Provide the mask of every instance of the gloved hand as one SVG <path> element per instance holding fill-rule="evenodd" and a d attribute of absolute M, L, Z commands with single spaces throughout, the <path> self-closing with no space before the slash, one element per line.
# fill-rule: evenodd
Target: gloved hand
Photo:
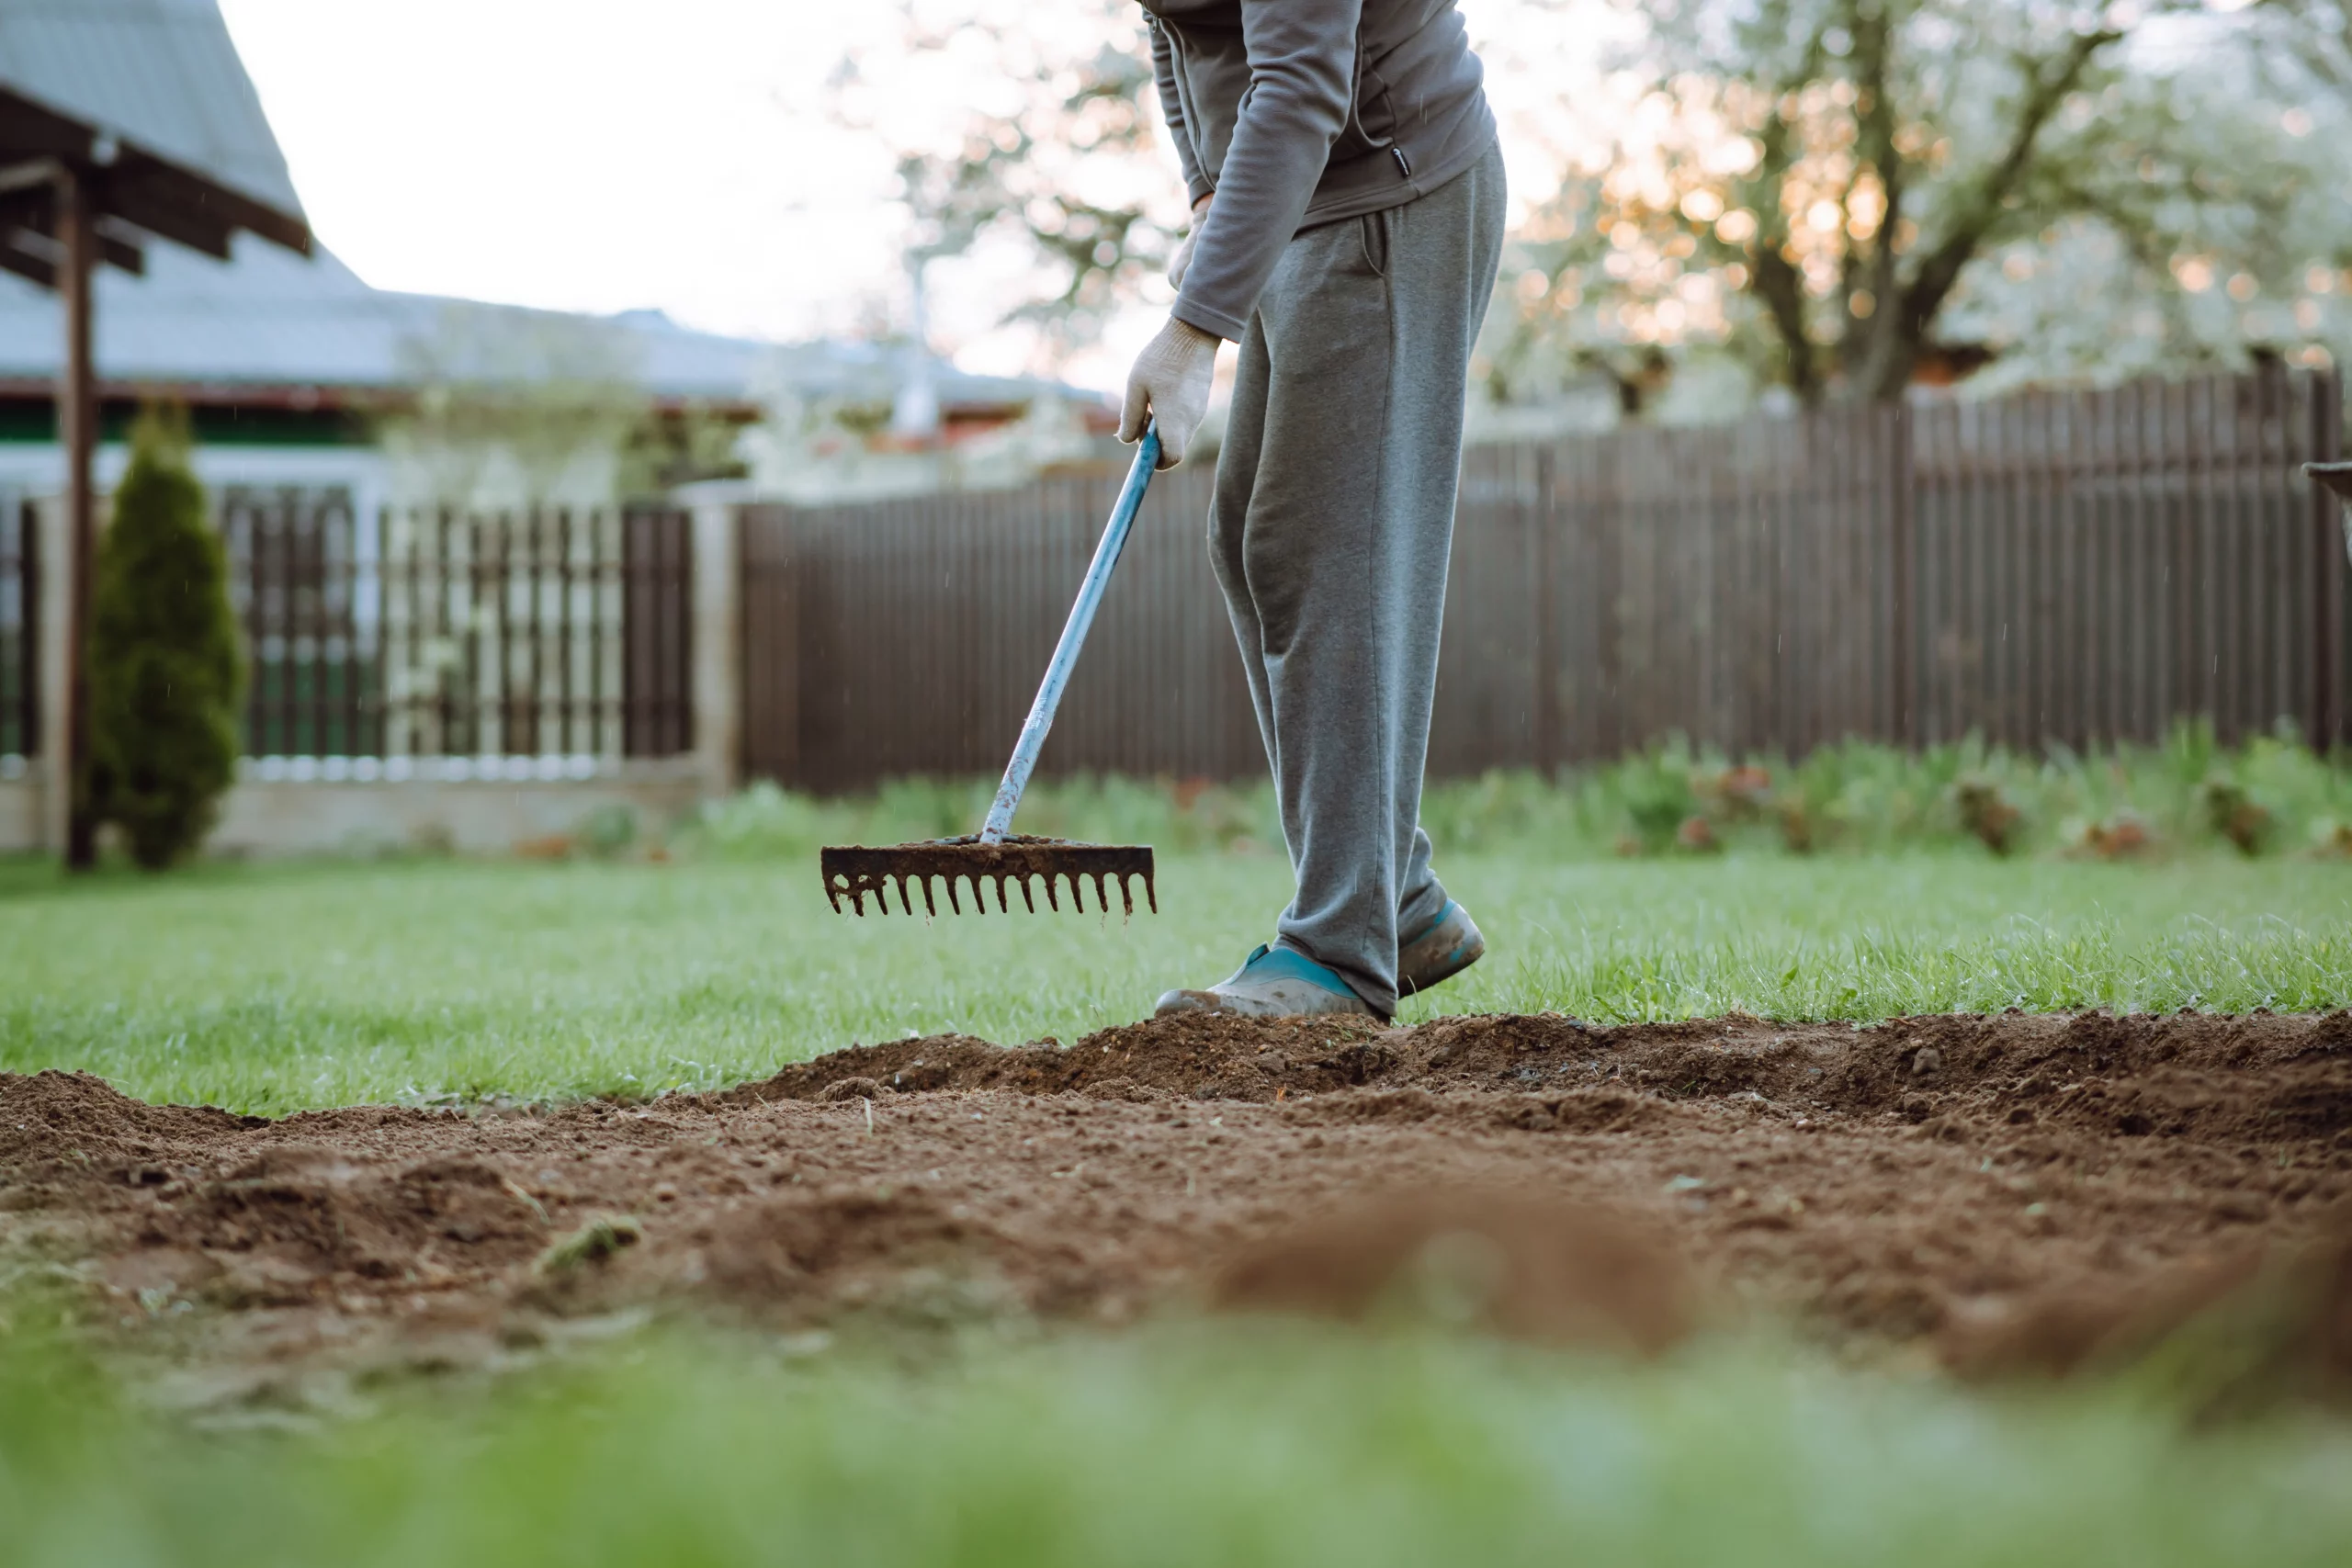
<path fill-rule="evenodd" d="M 1162 471 L 1180 464 L 1205 415 L 1220 338 L 1172 317 L 1138 355 L 1130 372 L 1118 434 L 1124 444 L 1140 441 L 1148 416 L 1156 422 L 1161 450 L 1155 468 Z"/>
<path fill-rule="evenodd" d="M 1204 196 L 1193 208 L 1193 221 L 1187 232 L 1170 257 L 1167 271 L 1168 279 L 1171 286 L 1181 289 L 1193 255 L 1195 244 L 1204 224 L 1214 197 Z"/>

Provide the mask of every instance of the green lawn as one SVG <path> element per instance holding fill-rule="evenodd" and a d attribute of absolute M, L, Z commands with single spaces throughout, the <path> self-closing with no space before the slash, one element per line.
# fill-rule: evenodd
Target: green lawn
<path fill-rule="evenodd" d="M 2196 1435 L 2116 1389 L 1995 1399 L 1893 1372 L 1848 1370 L 1772 1336 L 1712 1337 L 1658 1369 L 1611 1367 L 1459 1338 L 1165 1321 L 1115 1339 L 976 1329 L 959 1348 L 812 1348 L 660 1324 L 514 1377 L 347 1388 L 338 1416 L 257 1407 L 232 1430 L 162 1419 L 50 1338 L 56 1308 L 0 1280 L 0 1564 L 878 1563 L 2316 1564 L 2352 1562 L 2352 1438 L 2343 1427 L 2288 1418 Z M 826 911 L 807 855 L 649 864 L 333 863 L 207 867 L 157 880 L 114 873 L 69 886 L 43 865 L 0 864 L 0 1069 L 87 1067 L 138 1094 L 272 1111 L 361 1100 L 635 1092 L 734 1080 L 853 1040 L 953 1027 L 1011 1042 L 1138 1017 L 1163 985 L 1216 976 L 1269 929 L 1288 878 L 1272 856 L 1201 852 L 1166 858 L 1160 917 L 851 920 Z M 1413 1010 L 1559 1008 L 1604 1020 L 1753 1011 L 1802 1018 L 1958 1008 L 2324 1008 L 2352 1001 L 2352 866 L 2197 853 L 2139 867 L 1941 849 L 1884 858 L 1566 861 L 1492 851 L 1443 863 L 1495 942 L 1487 964 Z"/>
<path fill-rule="evenodd" d="M 88 1068 L 135 1094 L 271 1112 L 364 1100 L 632 1094 L 736 1081 L 854 1041 L 955 1029 L 1006 1043 L 1079 1032 L 1142 1016 L 1165 987 L 1218 978 L 1271 930 L 1289 886 L 1277 856 L 1200 852 L 1163 856 L 1159 917 L 838 918 L 826 908 L 809 855 L 651 864 L 423 862 L 209 867 L 158 879 L 113 873 L 71 886 L 43 865 L 0 866 L 0 1069 Z M 2352 863 L 2197 852 L 2146 866 L 1989 856 L 1945 848 L 1900 855 L 1620 861 L 1483 853 L 1440 863 L 1493 944 L 1485 964 L 1406 1011 L 1556 1010 L 1602 1021 L 1704 1016 L 1735 1009 L 1797 1020 L 2005 1007 L 2316 1010 L 2352 1003 Z"/>
<path fill-rule="evenodd" d="M 1984 1565 L 2342 1564 L 2352 1552 L 2352 1442 L 2342 1429 L 2294 1425 L 2188 1436 L 2113 1395 L 2007 1403 L 1832 1368 L 1771 1342 L 1718 1342 L 1659 1370 L 1627 1370 L 1446 1337 L 1163 1324 L 1124 1338 L 1002 1347 L 912 1371 L 865 1355 L 652 1332 L 585 1366 L 489 1390 L 378 1389 L 361 1396 L 375 1412 L 307 1427 L 191 1434 L 112 1416 L 100 1395 L 43 1364 L 0 1355 L 0 1563 L 220 1564 L 985 1564 L 1028 1568 L 1218 1564 L 1807 1564 L 1810 1568 Z"/>

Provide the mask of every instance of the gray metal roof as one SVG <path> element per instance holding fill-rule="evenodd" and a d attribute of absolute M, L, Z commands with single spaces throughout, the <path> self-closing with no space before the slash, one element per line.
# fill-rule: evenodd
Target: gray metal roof
<path fill-rule="evenodd" d="M 419 349 L 450 343 L 484 344 L 493 371 L 529 367 L 496 365 L 498 346 L 556 333 L 592 334 L 609 346 L 614 366 L 661 397 L 732 400 L 785 389 L 805 396 L 888 401 L 901 370 L 895 350 L 864 344 L 827 342 L 782 345 L 695 331 L 648 310 L 599 318 L 372 288 L 322 247 L 310 261 L 242 233 L 226 265 L 169 244 L 151 247 L 144 278 L 102 269 L 96 279 L 96 356 L 106 381 L 218 388 L 398 389 L 417 383 Z M 62 319 L 56 299 L 20 278 L 0 275 L 0 381 L 42 380 L 55 376 L 62 359 Z M 1022 401 L 1049 390 L 1082 397 L 1051 382 L 967 375 L 942 363 L 937 374 L 943 401 L 969 406 Z"/>
<path fill-rule="evenodd" d="M 0 0 L 0 81 L 69 115 L 100 126 L 283 211 L 301 212 L 287 165 L 214 0 Z"/>

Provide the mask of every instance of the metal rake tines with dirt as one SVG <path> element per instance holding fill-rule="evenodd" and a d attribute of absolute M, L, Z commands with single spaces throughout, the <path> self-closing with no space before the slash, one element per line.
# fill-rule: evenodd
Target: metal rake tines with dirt
<path fill-rule="evenodd" d="M 837 913 L 847 899 L 851 912 L 863 916 L 868 897 L 887 914 L 894 888 L 901 913 L 915 913 L 910 887 L 920 888 L 926 916 L 938 913 L 933 884 L 944 881 L 950 912 L 962 913 L 958 882 L 970 889 L 975 912 L 985 911 L 985 886 L 993 883 L 1001 912 L 1010 912 L 1007 883 L 1017 885 L 1026 908 L 1035 911 L 1033 882 L 1043 880 L 1048 909 L 1059 910 L 1056 882 L 1067 878 L 1074 908 L 1084 910 L 1084 886 L 1092 882 L 1098 913 L 1109 913 L 1108 886 L 1116 883 L 1126 916 L 1135 912 L 1130 878 L 1140 878 L 1151 911 L 1158 912 L 1151 847 L 1097 845 L 1011 834 L 1011 825 L 1069 679 L 1133 524 L 1160 451 L 1156 430 L 1147 425 L 1133 464 L 1088 569 L 983 827 L 976 835 L 885 847 L 827 847 L 820 851 L 820 870 L 830 902 Z"/>
<path fill-rule="evenodd" d="M 1097 913 L 1109 913 L 1109 889 L 1117 888 L 1126 917 L 1135 913 L 1132 879 L 1140 879 L 1151 910 L 1157 913 L 1152 852 L 1148 847 L 1095 845 L 1015 835 L 991 844 L 972 836 L 894 848 L 831 848 L 820 852 L 825 880 L 836 908 L 845 897 L 855 913 L 864 914 L 864 900 L 871 896 L 881 912 L 888 913 L 893 888 L 901 913 L 916 913 L 910 886 L 919 892 L 926 916 L 939 912 L 933 883 L 943 881 L 950 912 L 962 913 L 958 883 L 971 895 L 975 912 L 986 912 L 988 886 L 993 886 L 1000 912 L 1010 912 L 1009 884 L 1017 890 L 1030 913 L 1038 908 L 1034 886 L 1042 880 L 1046 907 L 1058 911 L 1057 879 L 1069 879 L 1074 907 L 1084 911 L 1084 888 L 1091 883 Z"/>

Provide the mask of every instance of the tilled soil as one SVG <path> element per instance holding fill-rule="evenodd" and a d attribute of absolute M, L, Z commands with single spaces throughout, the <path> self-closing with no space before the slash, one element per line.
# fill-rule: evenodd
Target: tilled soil
<path fill-rule="evenodd" d="M 87 1323 L 121 1341 L 176 1355 L 214 1397 L 245 1397 L 292 1369 L 481 1364 L 612 1322 L 615 1312 L 686 1308 L 796 1332 L 856 1323 L 1126 1322 L 1144 1313 L 1228 1303 L 1359 1314 L 1399 1308 L 1482 1318 L 1507 1331 L 1654 1350 L 1704 1320 L 1768 1312 L 1856 1355 L 1937 1356 L 1962 1369 L 2064 1369 L 2094 1355 L 2152 1301 L 2204 1302 L 2273 1259 L 2337 1236 L 2352 1178 L 2352 1014 L 2318 1017 L 1969 1016 L 1902 1019 L 1871 1028 L 1722 1021 L 1602 1029 L 1556 1016 L 1453 1018 L 1406 1030 L 1329 1021 L 1157 1021 L 1011 1050 L 953 1035 L 851 1048 L 719 1094 L 472 1113 L 366 1106 L 270 1120 L 131 1101 L 88 1075 L 0 1076 L 0 1275 L 59 1280 Z M 2344 1371 L 2352 1371 L 2352 1287 L 2335 1301 Z"/>

